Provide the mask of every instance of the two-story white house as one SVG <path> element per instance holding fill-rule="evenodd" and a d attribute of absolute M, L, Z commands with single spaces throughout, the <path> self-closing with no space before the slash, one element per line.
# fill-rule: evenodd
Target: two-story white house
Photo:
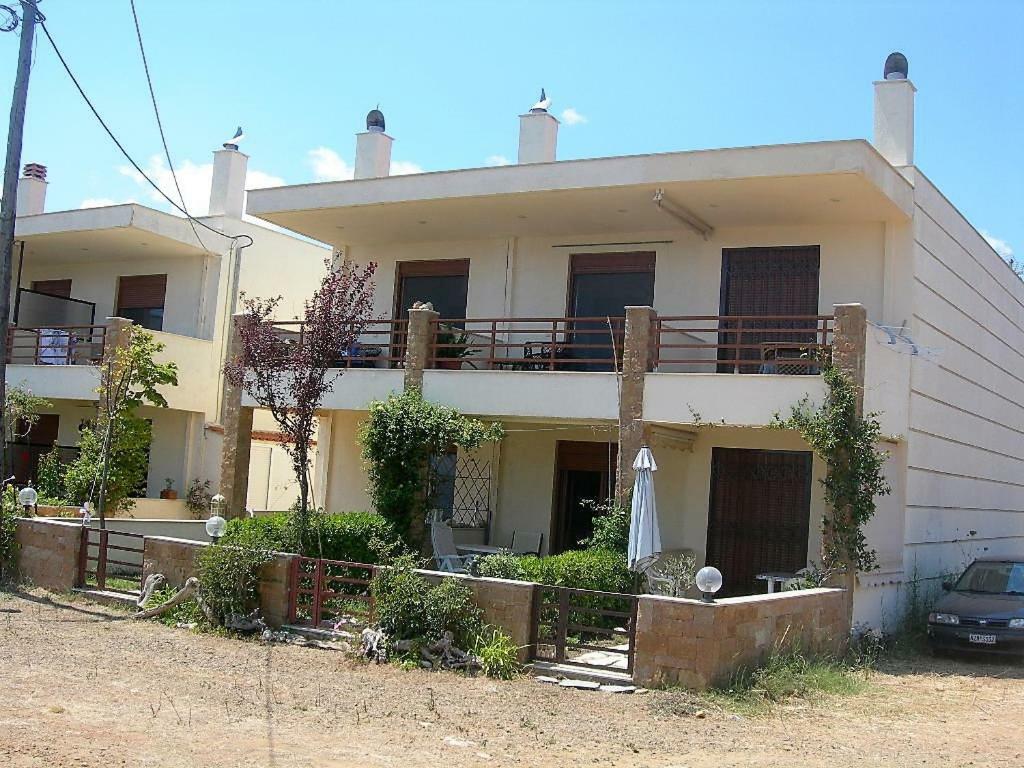
<path fill-rule="evenodd" d="M 195 480 L 209 480 L 212 494 L 219 486 L 225 333 L 242 291 L 257 296 L 283 295 L 282 312 L 296 315 L 322 276 L 329 249 L 243 218 L 247 156 L 231 145 L 216 151 L 208 214 L 198 219 L 212 229 L 136 203 L 46 213 L 46 168 L 30 163 L 20 181 L 7 383 L 27 387 L 53 404 L 28 434 L 9 447 L 13 472 L 20 482 L 33 482 L 40 455 L 59 445 L 67 460 L 75 454 L 80 427 L 96 415 L 99 369 L 117 317 L 147 328 L 166 347 L 161 356 L 178 364 L 178 386 L 165 391 L 170 407 L 143 409 L 154 427 L 147 482 L 133 513 L 137 516 L 181 517 L 187 488 Z M 257 509 L 286 508 L 296 497 L 290 466 L 269 419 L 260 420 L 254 433 L 249 506 Z M 177 502 L 163 503 L 157 499 L 169 480 L 179 496 Z"/>
<path fill-rule="evenodd" d="M 956 570 L 974 554 L 1019 554 L 1024 546 L 1024 285 L 975 229 L 914 164 L 914 89 L 899 58 L 889 57 L 884 78 L 875 83 L 875 135 L 872 143 L 861 139 L 557 161 L 557 119 L 541 108 L 521 115 L 518 164 L 388 177 L 390 139 L 376 110 L 357 141 L 356 179 L 252 191 L 247 212 L 330 245 L 357 262 L 377 261 L 377 317 L 365 340 L 366 355 L 339 378 L 322 418 L 317 479 L 328 510 L 369 507 L 356 432 L 370 402 L 404 387 L 403 357 L 410 306 L 430 301 L 433 359 L 421 382 L 424 397 L 505 426 L 506 438 L 475 456 L 438 458 L 449 480 L 433 490 L 433 503 L 469 536 L 507 546 L 515 530 L 542 532 L 544 552 L 573 548 L 590 530 L 593 511 L 585 501 L 608 496 L 621 473 L 641 440 L 651 443 L 658 465 L 656 488 L 664 548 L 686 550 L 723 571 L 729 594 L 763 590 L 758 573 L 796 570 L 819 558 L 824 466 L 797 433 L 767 428 L 805 395 L 820 403 L 825 391 L 814 357 L 833 344 L 837 316 L 866 319 L 859 332 L 865 411 L 880 413 L 892 494 L 881 498 L 866 532 L 880 567 L 858 577 L 854 618 L 878 624 L 896 621 L 909 582 Z M 629 306 L 634 330 L 647 340 L 639 386 L 620 373 Z"/>

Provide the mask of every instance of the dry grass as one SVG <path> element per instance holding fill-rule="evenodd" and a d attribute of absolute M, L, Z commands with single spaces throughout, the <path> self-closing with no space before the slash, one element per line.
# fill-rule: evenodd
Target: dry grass
<path fill-rule="evenodd" d="M 686 693 L 653 691 L 638 697 L 569 691 L 525 678 L 509 682 L 365 665 L 333 652 L 264 645 L 168 628 L 155 622 L 135 623 L 122 614 L 79 601 L 35 595 L 0 595 L 0 755 L 2 766 L 203 766 L 407 766 L 413 768 L 471 766 L 769 766 L 974 765 L 1018 766 L 1024 763 L 1018 714 L 1024 706 L 1024 668 L 1007 665 L 909 658 L 872 673 L 864 689 L 849 696 L 787 699 L 763 716 L 745 717 Z"/>

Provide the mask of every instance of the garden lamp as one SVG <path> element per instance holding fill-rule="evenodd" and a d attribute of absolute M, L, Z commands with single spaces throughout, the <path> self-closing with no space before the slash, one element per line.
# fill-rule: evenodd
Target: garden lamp
<path fill-rule="evenodd" d="M 26 515 L 29 513 L 29 509 L 36 507 L 38 499 L 38 494 L 31 486 L 27 486 L 20 490 L 18 496 L 19 501 Z"/>
<path fill-rule="evenodd" d="M 222 514 L 226 507 L 226 499 L 222 494 L 216 494 L 210 501 L 211 515 L 204 525 L 207 533 L 211 538 L 214 544 L 224 535 L 227 523 Z"/>
<path fill-rule="evenodd" d="M 721 572 L 716 568 L 712 566 L 705 566 L 698 571 L 695 578 L 696 585 L 702 594 L 702 601 L 709 603 L 714 602 L 714 594 L 720 590 L 723 584 L 723 577 Z"/>

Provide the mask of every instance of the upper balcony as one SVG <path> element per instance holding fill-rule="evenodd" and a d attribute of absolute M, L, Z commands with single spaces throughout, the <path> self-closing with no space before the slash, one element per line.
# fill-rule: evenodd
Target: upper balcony
<path fill-rule="evenodd" d="M 631 308 L 624 317 L 474 318 L 429 318 L 425 325 L 403 320 L 372 321 L 351 348 L 339 351 L 333 367 L 345 370 L 324 402 L 324 409 L 365 409 L 371 401 L 403 388 L 407 367 L 422 359 L 424 397 L 475 415 L 527 419 L 565 419 L 606 422 L 619 419 L 620 376 L 638 346 L 643 349 L 644 420 L 653 423 L 763 425 L 805 395 L 820 397 L 825 391 L 819 374 L 821 361 L 831 355 L 835 326 L 834 315 L 774 316 L 658 316 L 649 308 Z M 303 344 L 303 323 L 274 323 L 285 343 Z"/>

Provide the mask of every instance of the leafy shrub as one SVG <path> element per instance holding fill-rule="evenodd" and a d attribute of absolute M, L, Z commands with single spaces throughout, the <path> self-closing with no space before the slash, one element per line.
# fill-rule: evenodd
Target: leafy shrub
<path fill-rule="evenodd" d="M 194 597 L 172 608 L 162 615 L 155 617 L 156 621 L 172 627 L 180 623 L 202 625 L 206 623 L 206 618 Z M 165 585 L 154 592 L 151 601 L 146 607 L 147 609 L 157 607 L 167 602 L 177 593 L 177 589 L 169 585 Z"/>
<path fill-rule="evenodd" d="M 74 502 L 69 495 L 64 478 L 64 468 L 60 460 L 60 449 L 55 446 L 52 450 L 40 456 L 37 469 L 36 489 L 42 502 L 44 501 L 55 506 L 71 506 Z"/>
<path fill-rule="evenodd" d="M 353 511 L 333 514 L 315 513 L 310 515 L 306 551 L 297 552 L 306 556 L 373 564 L 379 562 L 382 550 L 396 547 L 400 540 L 391 523 L 382 516 L 368 512 Z M 222 543 L 257 547 L 276 551 L 295 552 L 299 551 L 297 531 L 290 514 L 281 513 L 262 517 L 236 519 L 229 521 Z"/>
<path fill-rule="evenodd" d="M 185 500 L 187 508 L 192 515 L 194 519 L 203 519 L 209 512 L 213 495 L 211 491 L 211 484 L 210 480 L 206 480 L 200 481 L 199 478 L 194 478 L 187 491 Z"/>
<path fill-rule="evenodd" d="M 588 501 L 584 504 L 591 507 L 596 511 L 593 519 L 593 532 L 591 536 L 579 542 L 580 546 L 589 549 L 599 549 L 626 554 L 628 549 L 631 509 L 614 500 L 610 500 L 603 503 L 596 503 L 592 501 Z"/>
<path fill-rule="evenodd" d="M 452 632 L 455 646 L 464 649 L 472 646 L 482 627 L 482 612 L 473 600 L 473 594 L 470 588 L 460 580 L 455 578 L 444 578 L 441 582 L 428 591 L 423 609 L 426 621 L 426 636 L 430 639 L 439 638 L 447 631 Z"/>
<path fill-rule="evenodd" d="M 526 569 L 523 562 L 526 558 L 510 554 L 496 554 L 483 557 L 477 561 L 479 576 L 511 580 L 528 580 Z"/>
<path fill-rule="evenodd" d="M 528 556 L 494 555 L 482 558 L 479 562 L 480 575 L 485 576 L 533 581 L 537 583 L 598 591 L 619 592 L 631 592 L 634 580 L 633 575 L 628 569 L 625 558 L 622 554 L 602 549 L 572 550 L 548 557 Z"/>
<path fill-rule="evenodd" d="M 518 658 L 518 648 L 509 635 L 499 629 L 491 627 L 486 627 L 483 631 L 477 635 L 473 650 L 479 661 L 483 672 L 490 677 L 505 680 L 513 679 L 522 669 Z"/>
<path fill-rule="evenodd" d="M 16 541 L 17 517 L 20 513 L 20 509 L 17 499 L 17 491 L 12 485 L 3 489 L 3 493 L 0 499 L 0 584 L 13 579 L 16 567 L 17 546 Z"/>
<path fill-rule="evenodd" d="M 374 599 L 378 625 L 393 640 L 410 640 L 423 637 L 429 629 L 425 608 L 430 587 L 424 578 L 415 572 L 416 560 L 411 554 L 397 557 L 388 567 L 379 569 L 371 581 L 371 593 Z"/>
<path fill-rule="evenodd" d="M 272 553 L 262 547 L 237 545 L 227 546 L 223 543 L 203 548 L 197 556 L 197 567 L 202 598 L 212 611 L 216 620 L 222 623 L 231 616 L 249 614 L 259 603 L 259 577 L 262 567 L 272 559 Z"/>

